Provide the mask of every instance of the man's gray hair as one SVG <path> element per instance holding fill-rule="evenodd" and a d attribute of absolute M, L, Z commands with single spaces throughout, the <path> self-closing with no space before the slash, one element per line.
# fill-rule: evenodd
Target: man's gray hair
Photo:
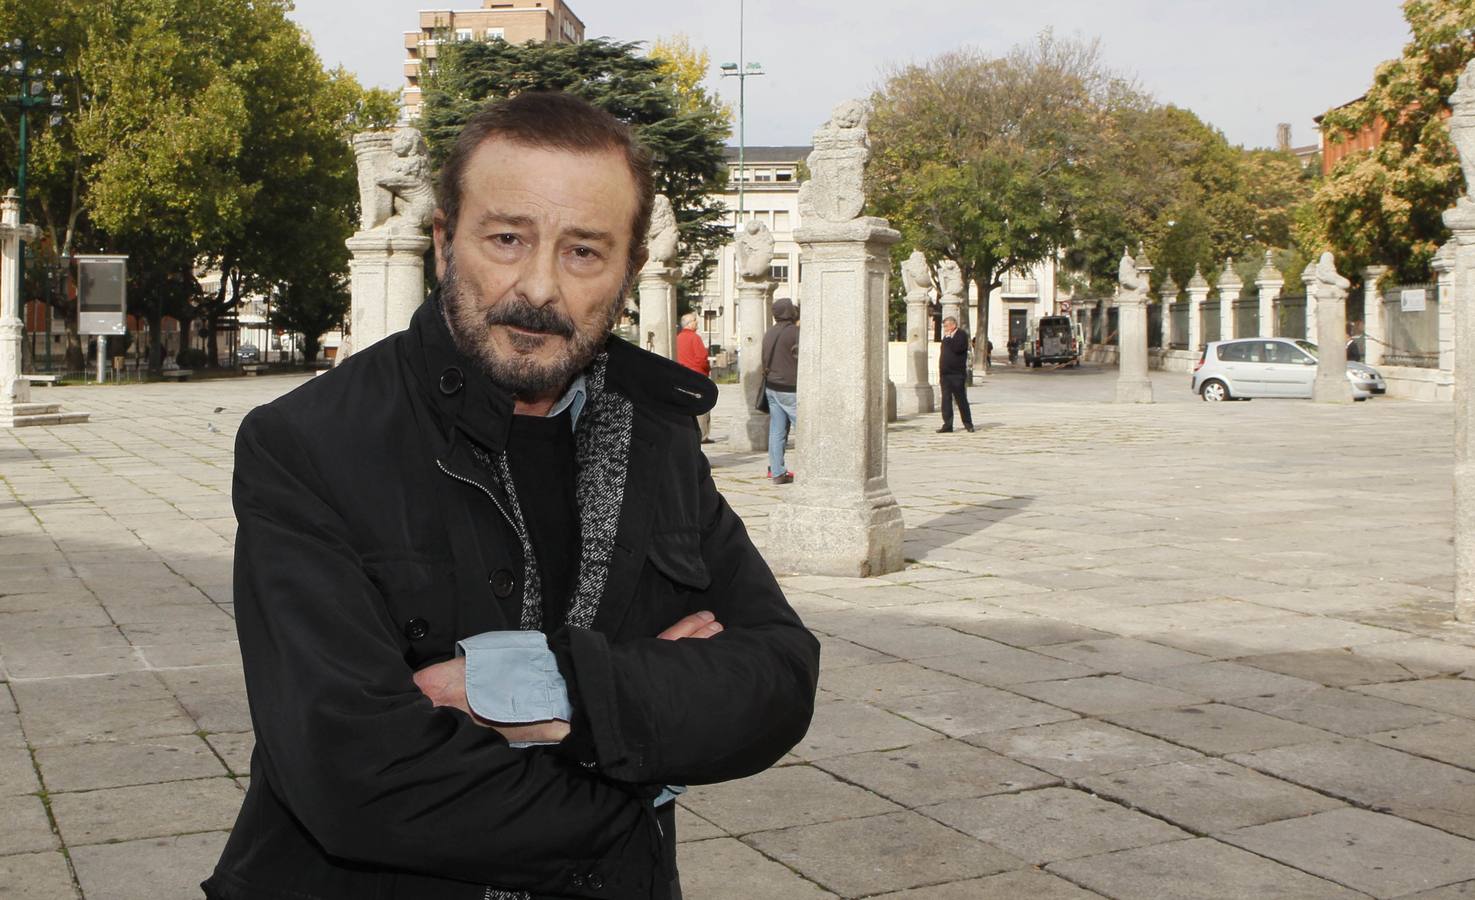
<path fill-rule="evenodd" d="M 697 329 L 698 319 L 695 313 L 688 312 L 680 318 L 680 327 L 684 329 L 689 327 L 692 331 Z"/>
<path fill-rule="evenodd" d="M 948 316 L 943 319 L 944 324 L 948 323 L 952 323 L 953 325 L 957 325 L 958 321 L 956 317 Z"/>

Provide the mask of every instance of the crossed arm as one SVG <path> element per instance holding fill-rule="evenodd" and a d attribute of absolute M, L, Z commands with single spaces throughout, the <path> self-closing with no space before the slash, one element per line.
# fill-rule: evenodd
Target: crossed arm
<path fill-rule="evenodd" d="M 568 736 L 571 724 L 559 718 L 533 722 L 496 722 L 482 719 L 471 709 L 467 694 L 465 657 L 458 657 L 419 669 L 413 676 L 416 687 L 437 707 L 450 707 L 459 710 L 478 724 L 489 727 L 501 734 L 509 743 L 558 743 Z M 701 611 L 685 617 L 657 635 L 662 640 L 705 639 L 721 632 L 724 628 L 711 611 Z"/>

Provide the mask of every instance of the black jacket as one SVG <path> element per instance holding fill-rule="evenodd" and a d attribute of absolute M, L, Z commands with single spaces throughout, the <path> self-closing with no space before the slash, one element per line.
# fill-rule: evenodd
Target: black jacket
<path fill-rule="evenodd" d="M 967 355 L 969 347 L 969 334 L 959 326 L 951 336 L 942 337 L 939 367 L 941 377 L 965 375 L 967 367 Z"/>
<path fill-rule="evenodd" d="M 220 898 L 483 898 L 489 886 L 547 897 L 669 898 L 674 888 L 674 803 L 653 812 L 650 801 L 662 784 L 698 784 L 750 776 L 774 763 L 803 736 L 812 715 L 819 647 L 794 614 L 737 516 L 717 492 L 691 416 L 711 408 L 716 389 L 703 377 L 612 338 L 607 383 L 634 402 L 635 416 L 626 488 L 607 587 L 592 629 L 565 628 L 549 637 L 576 708 L 571 736 L 556 748 L 516 749 L 452 708 L 433 708 L 411 682 L 414 670 L 451 656 L 458 638 L 513 626 L 492 594 L 522 583 L 519 543 L 495 508 L 496 489 L 474 463 L 468 444 L 504 448 L 512 402 L 456 353 L 434 301 L 421 307 L 408 330 L 358 352 L 342 366 L 246 416 L 237 439 L 234 502 L 239 523 L 233 591 L 256 743 L 244 806 L 206 892 Z M 699 608 L 713 610 L 727 630 L 708 640 L 661 641 L 653 635 Z"/>

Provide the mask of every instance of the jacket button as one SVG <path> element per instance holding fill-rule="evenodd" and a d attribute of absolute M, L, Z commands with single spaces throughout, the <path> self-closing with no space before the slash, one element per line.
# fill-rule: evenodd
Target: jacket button
<path fill-rule="evenodd" d="M 444 370 L 440 376 L 439 387 L 441 393 L 447 396 L 452 396 L 459 392 L 464 384 L 464 376 L 458 368 L 451 367 Z"/>
<path fill-rule="evenodd" d="M 511 594 L 515 586 L 515 579 L 510 571 L 503 569 L 498 569 L 493 572 L 489 578 L 489 582 L 495 595 L 500 599 L 505 599 Z"/>
<path fill-rule="evenodd" d="M 404 625 L 403 631 L 406 637 L 411 640 L 420 640 L 427 636 L 429 632 L 429 624 L 424 618 L 416 617 L 407 621 Z"/>
<path fill-rule="evenodd" d="M 587 885 L 591 890 L 598 891 L 602 889 L 604 885 L 602 879 L 598 873 L 591 873 L 587 878 Z"/>

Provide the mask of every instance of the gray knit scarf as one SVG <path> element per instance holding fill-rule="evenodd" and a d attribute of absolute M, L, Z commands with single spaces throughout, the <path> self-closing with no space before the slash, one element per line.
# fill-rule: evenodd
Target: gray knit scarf
<path fill-rule="evenodd" d="M 620 512 L 623 506 L 633 427 L 633 404 L 624 396 L 606 387 L 608 353 L 598 355 L 585 374 L 586 398 L 575 429 L 576 491 L 580 532 L 579 573 L 567 607 L 566 624 L 573 627 L 591 628 L 607 584 Z M 514 486 L 506 451 L 492 453 L 476 452 L 476 456 L 493 477 L 509 503 L 511 521 L 522 548 L 525 575 L 519 629 L 536 631 L 542 627 L 543 598 L 535 553 Z M 483 900 L 530 900 L 530 893 L 488 889 Z"/>

